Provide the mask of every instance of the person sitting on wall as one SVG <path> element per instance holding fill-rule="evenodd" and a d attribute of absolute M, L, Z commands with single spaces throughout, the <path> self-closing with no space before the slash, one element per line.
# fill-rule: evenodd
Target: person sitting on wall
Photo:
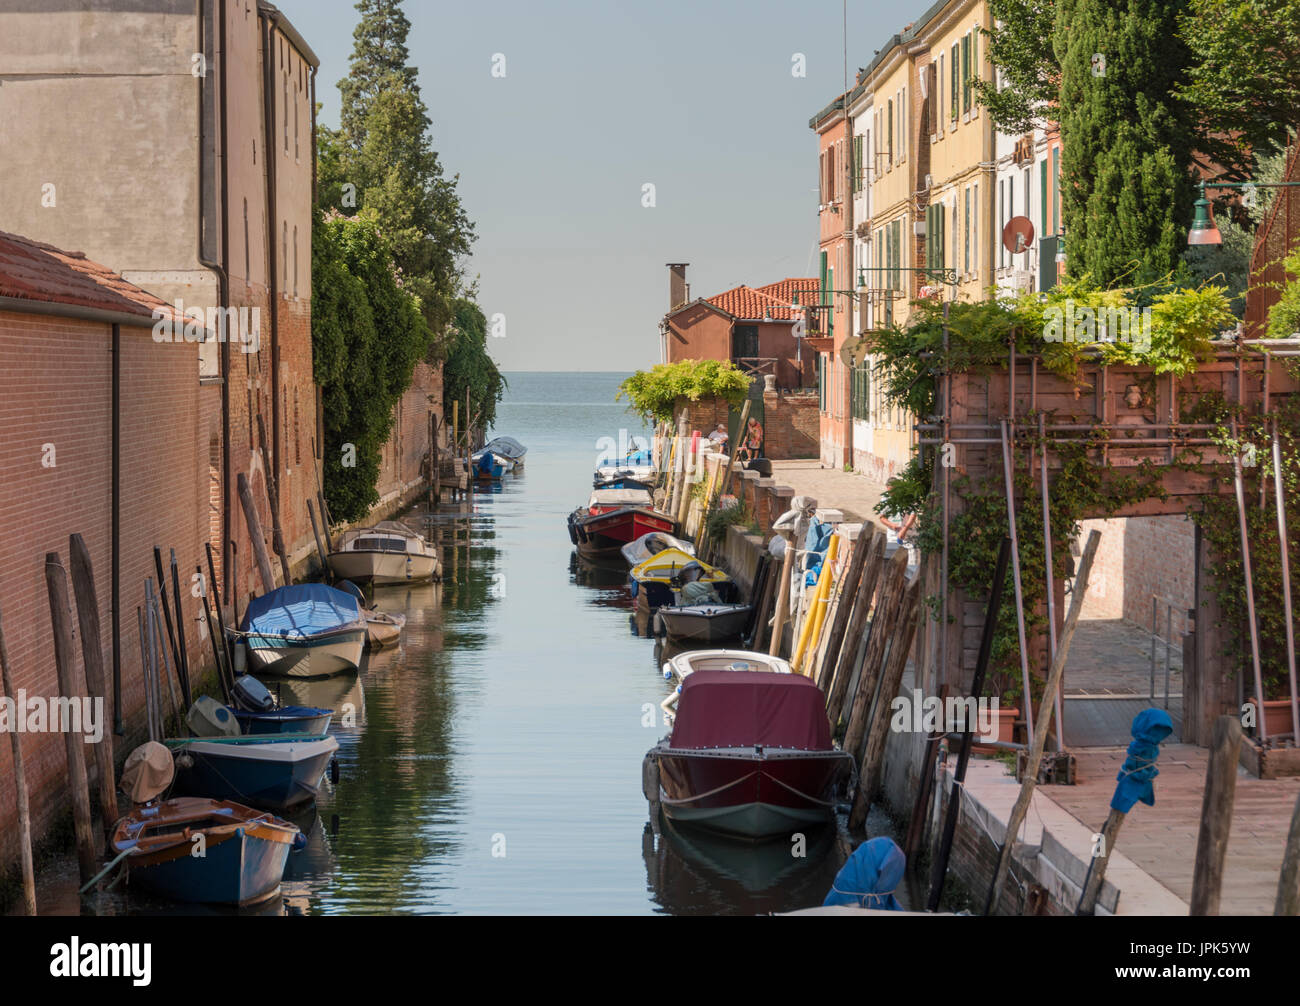
<path fill-rule="evenodd" d="M 881 514 L 880 521 L 885 528 L 896 533 L 896 540 L 901 544 L 910 545 L 914 536 L 914 530 L 917 514 L 913 512 L 906 515 L 902 523 L 896 523 Z"/>
<path fill-rule="evenodd" d="M 707 438 L 716 445 L 718 449 L 724 449 L 729 438 L 726 424 L 722 423 L 718 423 L 714 431 Z"/>

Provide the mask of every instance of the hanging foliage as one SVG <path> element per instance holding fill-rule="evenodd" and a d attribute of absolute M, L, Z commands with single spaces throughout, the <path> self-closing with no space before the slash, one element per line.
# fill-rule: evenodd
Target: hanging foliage
<path fill-rule="evenodd" d="M 675 363 L 658 365 L 647 371 L 637 371 L 621 383 L 615 400 L 627 398 L 633 410 L 644 417 L 664 422 L 672 421 L 674 405 L 679 397 L 694 401 L 710 398 L 722 398 L 734 406 L 743 402 L 752 380 L 728 361 L 708 360 L 684 360 Z"/>

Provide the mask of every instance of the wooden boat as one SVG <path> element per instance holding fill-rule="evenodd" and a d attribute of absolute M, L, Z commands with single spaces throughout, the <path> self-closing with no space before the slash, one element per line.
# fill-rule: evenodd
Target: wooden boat
<path fill-rule="evenodd" d="M 582 555 L 588 558 L 617 557 L 622 546 L 650 532 L 674 533 L 677 528 L 674 518 L 654 510 L 649 491 L 630 489 L 593 490 L 587 505 L 572 512 L 568 518 L 570 537 Z"/>
<path fill-rule="evenodd" d="M 660 607 L 656 614 L 657 624 L 668 639 L 678 643 L 689 643 L 713 645 L 741 638 L 748 624 L 754 607 L 747 604 L 700 603 L 695 604 L 668 605 Z"/>
<path fill-rule="evenodd" d="M 383 521 L 371 527 L 353 529 L 343 533 L 327 558 L 334 577 L 364 584 L 383 586 L 432 580 L 441 573 L 436 549 L 414 530 L 397 521 Z"/>
<path fill-rule="evenodd" d="M 346 592 L 319 583 L 305 583 L 278 588 L 251 601 L 242 618 L 240 627 L 252 669 L 297 677 L 325 676 L 358 668 L 366 637 L 366 621 L 356 598 Z"/>
<path fill-rule="evenodd" d="M 663 532 L 651 532 L 622 547 L 621 554 L 630 566 L 634 566 L 668 548 L 673 548 L 693 557 L 695 553 L 694 544 L 688 541 Z"/>
<path fill-rule="evenodd" d="M 708 585 L 715 591 L 721 602 L 732 603 L 739 600 L 739 590 L 723 570 L 696 559 L 693 554 L 669 546 L 633 566 L 629 573 L 629 591 L 638 606 L 653 610 L 662 606 L 679 604 L 681 588 L 687 583 L 696 582 Z"/>
<path fill-rule="evenodd" d="M 278 894 L 290 851 L 302 841 L 298 827 L 277 817 L 228 801 L 193 797 L 171 799 L 138 807 L 116 823 L 110 845 L 116 855 L 125 854 L 131 884 L 171 900 L 244 906 L 264 901 Z M 203 835 L 203 856 L 194 855 L 198 835 Z"/>
<path fill-rule="evenodd" d="M 381 611 L 377 608 L 370 608 L 365 611 L 367 627 L 367 649 L 374 651 L 398 644 L 406 622 L 406 615 Z"/>
<path fill-rule="evenodd" d="M 733 837 L 755 840 L 781 836 L 833 820 L 835 786 L 852 773 L 853 757 L 833 747 L 823 693 L 811 679 L 791 673 L 785 660 L 747 651 L 707 650 L 680 654 L 665 664 L 665 674 L 680 681 L 677 690 L 664 702 L 665 710 L 675 701 L 670 734 L 647 752 L 643 769 L 645 796 L 672 822 L 706 828 Z"/>
<path fill-rule="evenodd" d="M 332 735 L 286 734 L 265 734 L 249 736 L 168 739 L 165 743 L 176 756 L 178 785 L 184 793 L 238 801 L 249 805 L 277 809 L 287 808 L 315 799 L 327 767 L 340 745 Z"/>

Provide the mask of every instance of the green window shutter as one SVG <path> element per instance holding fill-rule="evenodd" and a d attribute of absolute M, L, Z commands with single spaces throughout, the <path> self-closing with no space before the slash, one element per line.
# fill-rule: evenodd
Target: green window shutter
<path fill-rule="evenodd" d="M 1040 236 L 1046 236 L 1048 232 L 1048 165 L 1046 159 L 1040 163 Z"/>
<path fill-rule="evenodd" d="M 958 45 L 954 44 L 951 49 L 950 58 L 951 67 L 950 76 L 951 80 L 950 93 L 951 118 L 955 120 L 958 116 L 959 106 L 959 84 L 960 80 L 959 51 Z"/>
<path fill-rule="evenodd" d="M 967 187 L 964 198 L 964 211 L 963 234 L 964 248 L 963 271 L 969 273 L 970 269 L 971 247 L 971 192 Z"/>
<path fill-rule="evenodd" d="M 961 82 L 962 96 L 962 112 L 969 111 L 970 102 L 971 51 L 969 34 L 961 38 L 961 64 L 962 78 Z"/>
<path fill-rule="evenodd" d="M 1055 147 L 1052 152 L 1053 160 L 1054 193 L 1053 197 L 1052 234 L 1060 234 L 1060 209 L 1061 205 L 1060 188 L 1061 181 L 1060 160 L 1060 147 Z"/>
<path fill-rule="evenodd" d="M 827 335 L 833 337 L 834 333 L 834 294 L 830 292 L 834 287 L 834 268 L 827 268 L 827 281 L 825 289 L 825 303 L 829 308 L 826 313 L 827 317 Z"/>

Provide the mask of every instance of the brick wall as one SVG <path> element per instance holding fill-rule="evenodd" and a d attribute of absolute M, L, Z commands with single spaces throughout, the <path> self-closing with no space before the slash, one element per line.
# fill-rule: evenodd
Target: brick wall
<path fill-rule="evenodd" d="M 1166 635 L 1166 600 L 1173 603 L 1173 634 L 1176 640 L 1188 630 L 1186 610 L 1195 607 L 1194 524 L 1183 516 L 1161 516 L 1082 521 L 1080 540 L 1085 540 L 1089 530 L 1101 531 L 1101 539 L 1081 617 L 1091 619 L 1127 619 L 1145 627 L 1151 626 L 1152 594 L 1159 596 L 1157 625 L 1160 638 Z"/>
<path fill-rule="evenodd" d="M 416 367 L 411 384 L 395 408 L 393 432 L 384 447 L 377 489 L 382 501 L 403 494 L 427 475 L 427 461 L 429 449 L 429 412 L 441 414 L 443 389 L 442 365 L 432 366 L 421 360 Z"/>
<path fill-rule="evenodd" d="M 0 540 L 0 609 L 15 688 L 46 697 L 58 694 L 44 566 L 45 552 L 57 551 L 68 566 L 68 535 L 79 531 L 87 542 L 95 573 L 106 672 L 111 676 L 111 328 L 107 324 L 27 314 L 0 313 L 0 471 L 0 518 L 8 531 Z M 152 547 L 175 548 L 181 572 L 185 634 L 193 672 L 207 664 L 207 643 L 198 637 L 200 603 L 186 588 L 201 554 L 211 506 L 206 425 L 211 409 L 198 384 L 197 344 L 155 344 L 148 328 L 121 327 L 121 678 L 128 737 L 113 739 L 119 758 L 143 738 L 143 689 L 135 610 L 143 601 L 144 578 L 154 576 Z M 62 781 L 66 775 L 63 738 L 57 733 L 21 735 L 36 837 L 68 806 Z M 16 856 L 15 791 L 9 743 L 0 744 L 0 863 Z M 53 466 L 41 466 L 45 444 L 53 445 Z M 105 711 L 108 732 L 112 723 L 110 679 Z M 77 677 L 81 680 L 80 642 L 76 642 Z M 93 751 L 86 746 L 87 764 L 93 779 Z"/>
<path fill-rule="evenodd" d="M 813 458 L 818 456 L 820 419 L 817 394 L 765 392 L 763 397 L 764 413 L 764 456 L 772 459 Z M 685 409 L 688 420 L 688 432 L 699 430 L 704 437 L 713 431 L 718 423 L 728 423 L 729 407 L 724 399 L 705 399 L 694 401 L 679 398 L 675 410 L 677 416 Z"/>

